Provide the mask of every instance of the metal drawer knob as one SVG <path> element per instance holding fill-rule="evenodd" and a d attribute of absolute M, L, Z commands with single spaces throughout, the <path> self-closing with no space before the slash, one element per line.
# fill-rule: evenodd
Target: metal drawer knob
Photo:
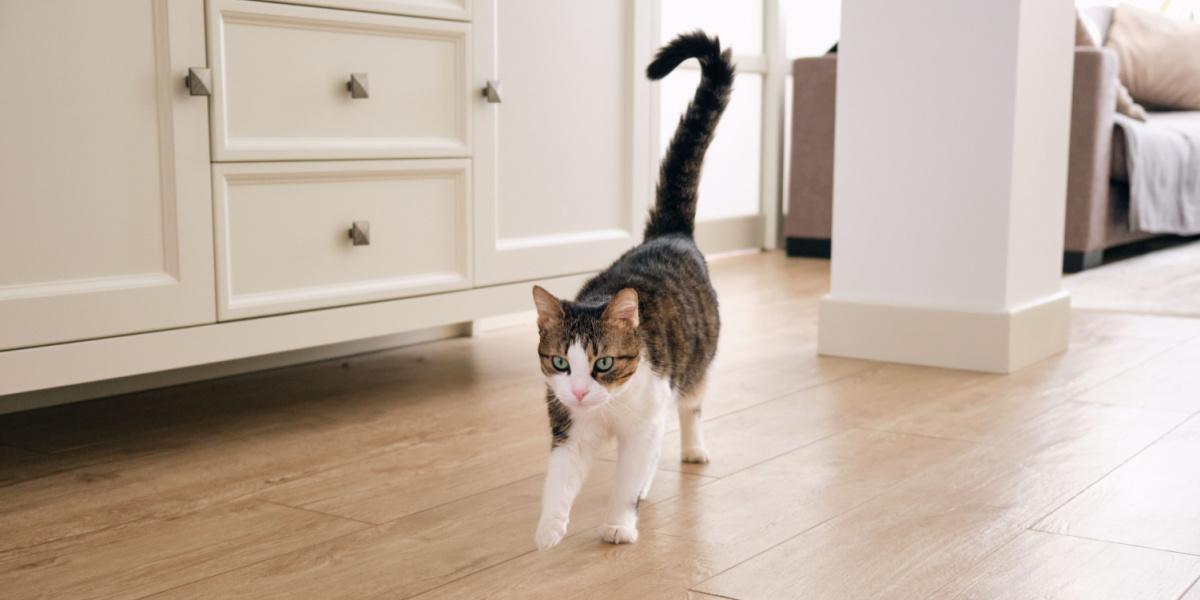
<path fill-rule="evenodd" d="M 352 73 L 350 79 L 347 83 L 347 88 L 350 93 L 352 98 L 357 99 L 369 98 L 369 83 L 368 74 L 364 73 Z"/>
<path fill-rule="evenodd" d="M 185 78 L 185 85 L 191 96 L 210 96 L 212 84 L 211 81 L 211 70 L 207 68 L 188 68 L 188 74 Z"/>
<path fill-rule="evenodd" d="M 502 103 L 500 84 L 499 80 L 488 80 L 480 93 L 486 98 L 488 103 Z"/>
<path fill-rule="evenodd" d="M 370 245 L 370 225 L 369 221 L 354 221 L 348 233 L 349 238 L 351 239 L 354 246 L 363 246 Z"/>

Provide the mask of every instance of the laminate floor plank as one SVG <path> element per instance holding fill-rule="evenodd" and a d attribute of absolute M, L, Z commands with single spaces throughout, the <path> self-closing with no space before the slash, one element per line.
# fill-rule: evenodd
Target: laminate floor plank
<path fill-rule="evenodd" d="M 1038 530 L 1186 553 L 1200 556 L 1200 414 L 1150 447 L 1049 516 L 1037 526 Z"/>
<path fill-rule="evenodd" d="M 937 597 L 956 600 L 1020 600 L 1030 598 L 1050 600 L 1154 600 L 1179 597 L 1200 571 L 1200 557 L 1031 531 L 1027 531 L 961 575 L 949 586 L 937 592 Z"/>
<path fill-rule="evenodd" d="M 137 598 L 224 572 L 277 555 L 316 544 L 367 528 L 365 524 L 254 501 L 244 501 L 220 505 L 171 519 L 150 519 L 127 523 L 96 531 L 39 545 L 33 548 L 0 552 L 0 589 L 20 592 L 19 597 L 55 600 L 65 598 Z"/>
<path fill-rule="evenodd" d="M 220 441 L 202 449 L 188 448 L 62 472 L 0 488 L 0 551 L 19 549 L 150 518 L 169 519 L 243 497 L 296 477 L 321 470 L 330 456 L 350 456 L 373 444 L 397 444 L 396 439 L 384 439 L 381 433 L 358 427 L 328 431 L 326 423 L 289 429 L 287 444 L 268 438 L 246 438 Z"/>
<path fill-rule="evenodd" d="M 1083 393 L 1078 399 L 1090 402 L 1171 410 L 1191 413 L 1200 412 L 1200 338 L 1186 343 L 1171 351 L 1155 357 L 1114 379 Z"/>

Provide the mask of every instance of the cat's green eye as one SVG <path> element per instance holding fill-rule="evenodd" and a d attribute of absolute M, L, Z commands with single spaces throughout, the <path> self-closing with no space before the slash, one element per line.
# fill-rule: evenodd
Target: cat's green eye
<path fill-rule="evenodd" d="M 561 372 L 568 372 L 570 367 L 566 358 L 561 356 L 553 356 L 551 360 L 553 367 L 557 370 Z"/>
<path fill-rule="evenodd" d="M 608 356 L 597 359 L 594 366 L 597 372 L 607 372 L 613 367 L 614 357 Z"/>

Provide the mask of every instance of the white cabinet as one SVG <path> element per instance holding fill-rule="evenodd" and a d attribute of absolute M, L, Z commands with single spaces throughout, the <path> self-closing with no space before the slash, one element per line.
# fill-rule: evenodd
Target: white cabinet
<path fill-rule="evenodd" d="M 534 281 L 563 296 L 574 293 L 588 272 L 602 268 L 639 239 L 653 180 L 650 88 L 642 73 L 651 52 L 651 0 L 568 2 L 557 0 L 120 0 L 0 0 L 0 79 L 10 85 L 0 97 L 0 396 L 383 336 L 529 309 L 528 287 Z M 209 96 L 184 84 L 190 68 L 210 71 Z M 490 81 L 500 93 L 483 93 Z"/>
<path fill-rule="evenodd" d="M 500 82 L 500 103 L 475 103 L 475 177 L 476 185 L 475 262 L 476 284 L 485 285 L 601 269 L 640 239 L 647 199 L 652 198 L 648 85 L 642 72 L 649 59 L 650 34 L 649 1 L 611 0 L 592 2 L 476 0 L 474 8 L 476 87 L 490 80 Z"/>
<path fill-rule="evenodd" d="M 0 108 L 0 350 L 212 322 L 215 317 L 213 298 L 213 265 L 206 98 L 189 96 L 183 83 L 188 67 L 205 65 L 205 27 L 203 7 L 200 2 L 59 0 L 6 0 L 0 4 L 0 80 L 5 82 Z"/>

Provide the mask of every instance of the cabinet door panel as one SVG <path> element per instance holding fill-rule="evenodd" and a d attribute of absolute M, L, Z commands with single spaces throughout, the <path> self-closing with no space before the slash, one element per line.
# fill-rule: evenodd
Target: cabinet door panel
<path fill-rule="evenodd" d="M 0 97 L 0 279 L 0 350 L 172 327 L 214 321 L 210 182 L 208 174 L 207 101 L 188 94 L 183 83 L 188 68 L 205 66 L 203 3 L 157 1 L 123 2 L 7 0 L 0 5 L 0 80 L 21 84 Z"/>
<path fill-rule="evenodd" d="M 566 3 L 556 0 L 502 1 L 477 1 L 475 19 L 477 84 L 481 87 L 489 80 L 500 81 L 501 103 L 487 103 L 482 97 L 476 100 L 476 284 L 485 285 L 601 269 L 640 238 L 647 198 L 652 194 L 648 159 L 650 147 L 648 85 L 642 72 L 649 57 L 650 24 L 648 2 L 633 0 L 606 2 Z"/>

